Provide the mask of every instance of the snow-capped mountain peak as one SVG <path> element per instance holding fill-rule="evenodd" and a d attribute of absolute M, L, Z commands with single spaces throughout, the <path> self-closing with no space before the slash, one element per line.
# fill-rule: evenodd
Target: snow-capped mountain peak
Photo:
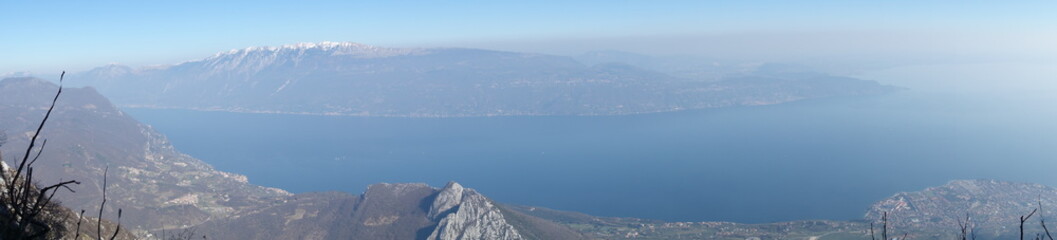
<path fill-rule="evenodd" d="M 135 73 L 136 71 L 135 69 L 126 65 L 115 63 L 111 63 L 106 65 L 89 70 L 85 73 L 93 77 L 104 78 L 113 78 Z"/>
<path fill-rule="evenodd" d="M 250 47 L 242 49 L 235 49 L 225 52 L 217 53 L 213 58 L 221 57 L 229 55 L 242 55 L 262 53 L 270 53 L 274 54 L 287 53 L 304 54 L 313 51 L 317 51 L 331 55 L 353 55 L 357 57 L 369 58 L 376 57 L 384 57 L 409 54 L 417 51 L 419 49 L 410 49 L 390 48 L 380 47 L 352 42 L 337 42 L 323 41 L 325 42 L 313 43 L 309 42 L 283 45 L 279 46 L 262 46 Z"/>
<path fill-rule="evenodd" d="M 211 72 L 226 71 L 233 71 L 245 74 L 253 73 L 272 65 L 291 63 L 296 64 L 308 57 L 334 57 L 357 58 L 380 58 L 415 54 L 424 52 L 423 49 L 378 47 L 354 42 L 332 42 L 327 41 L 316 43 L 301 43 L 276 46 L 262 46 L 237 49 L 218 53 L 211 57 L 197 61 L 187 62 L 183 64 L 202 64 L 214 70 Z"/>

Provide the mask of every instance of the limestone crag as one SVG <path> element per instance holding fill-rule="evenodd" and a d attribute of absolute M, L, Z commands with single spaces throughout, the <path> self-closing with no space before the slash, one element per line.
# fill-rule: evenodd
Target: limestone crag
<path fill-rule="evenodd" d="M 428 240 L 457 240 L 488 239 L 505 240 L 524 239 L 513 226 L 509 224 L 498 207 L 482 195 L 471 189 L 466 189 L 456 183 L 452 182 L 442 189 L 431 207 L 430 213 L 431 217 L 442 217 L 438 225 L 429 236 Z"/>
<path fill-rule="evenodd" d="M 430 207 L 427 217 L 431 219 L 438 220 L 459 204 L 462 200 L 464 189 L 461 185 L 455 182 L 449 182 L 437 195 Z"/>

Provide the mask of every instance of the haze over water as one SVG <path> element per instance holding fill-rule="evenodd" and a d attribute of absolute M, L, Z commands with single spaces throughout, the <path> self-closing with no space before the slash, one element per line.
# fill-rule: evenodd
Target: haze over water
<path fill-rule="evenodd" d="M 252 183 L 300 192 L 337 190 L 357 193 L 376 182 L 425 182 L 437 187 L 452 179 L 502 202 L 583 212 L 603 216 L 637 217 L 681 221 L 771 222 L 804 219 L 859 219 L 870 204 L 899 191 L 915 191 L 955 179 L 990 178 L 1057 185 L 1049 170 L 1057 169 L 1057 111 L 1053 96 L 1054 65 L 979 65 L 907 67 L 861 74 L 864 78 L 911 89 L 882 96 L 816 100 L 777 105 L 624 116 L 594 117 L 557 116 L 549 117 L 395 118 L 278 115 L 170 110 L 126 109 L 132 115 L 167 135 L 178 149 L 224 170 L 248 175 Z"/>

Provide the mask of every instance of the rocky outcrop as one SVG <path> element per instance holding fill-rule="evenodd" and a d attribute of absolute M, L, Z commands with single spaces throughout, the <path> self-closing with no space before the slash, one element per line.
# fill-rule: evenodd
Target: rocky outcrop
<path fill-rule="evenodd" d="M 449 182 L 437 195 L 430 207 L 428 217 L 432 219 L 440 219 L 460 204 L 462 200 L 464 189 L 461 185 L 455 182 Z"/>
<path fill-rule="evenodd" d="M 428 240 L 469 240 L 484 239 L 507 240 L 524 239 L 513 226 L 509 224 L 498 207 L 482 195 L 471 189 L 466 189 L 457 183 L 451 182 L 445 188 L 441 190 L 431 207 L 430 213 L 432 217 L 440 218 L 438 225 L 430 235 Z"/>
<path fill-rule="evenodd" d="M 372 239 L 493 240 L 536 239 L 543 240 L 584 239 L 581 234 L 565 226 L 512 210 L 505 209 L 476 191 L 452 182 L 439 189 L 423 184 L 393 184 L 385 183 L 371 185 L 362 195 L 356 196 L 339 193 L 319 193 L 299 194 L 284 203 L 234 214 L 234 218 L 216 220 L 204 223 L 198 230 L 214 239 Z"/>

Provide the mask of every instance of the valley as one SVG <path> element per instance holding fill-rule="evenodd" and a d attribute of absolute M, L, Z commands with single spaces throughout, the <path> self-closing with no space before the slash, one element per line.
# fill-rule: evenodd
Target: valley
<path fill-rule="evenodd" d="M 45 136 L 53 140 L 44 158 L 66 160 L 40 162 L 49 169 L 63 169 L 59 172 L 41 172 L 42 180 L 76 177 L 92 182 L 101 166 L 116 168 L 115 204 L 126 209 L 126 224 L 139 236 L 154 236 L 162 229 L 175 230 L 191 227 L 203 235 L 236 237 L 252 231 L 257 239 L 300 237 L 325 239 L 373 236 L 368 238 L 405 238 L 398 235 L 418 232 L 415 238 L 444 239 L 438 228 L 428 227 L 445 221 L 428 210 L 447 204 L 433 203 L 433 207 L 409 207 L 419 203 L 436 202 L 447 189 L 463 189 L 459 184 L 449 182 L 445 188 L 430 187 L 444 184 L 373 184 L 365 190 L 346 190 L 365 194 L 290 192 L 280 189 L 255 185 L 256 179 L 268 180 L 275 177 L 251 177 L 215 170 L 210 165 L 175 150 L 166 137 L 150 126 L 139 123 L 89 88 L 74 88 L 67 91 Z M 500 225 L 470 228 L 479 234 L 500 234 L 515 239 L 784 239 L 792 238 L 819 239 L 866 238 L 865 221 L 876 221 L 877 211 L 891 212 L 893 228 L 927 239 L 948 239 L 950 231 L 934 231 L 928 229 L 944 229 L 963 214 L 950 209 L 969 209 L 966 213 L 981 217 L 981 236 L 999 238 L 1009 235 L 1009 217 L 1031 207 L 1032 200 L 1019 201 L 1022 196 L 1047 196 L 1044 205 L 1049 206 L 1057 197 L 1057 191 L 1043 185 L 1014 183 L 989 180 L 956 181 L 920 192 L 901 193 L 878 202 L 876 197 L 868 201 L 876 203 L 866 214 L 852 213 L 851 221 L 818 220 L 810 221 L 792 219 L 745 224 L 722 221 L 668 221 L 631 218 L 600 217 L 579 213 L 524 206 L 526 197 L 512 197 L 509 193 L 524 192 L 526 185 L 500 181 L 492 184 L 475 181 L 470 172 L 453 172 L 437 175 L 433 179 L 462 179 L 483 187 L 486 194 L 498 196 L 500 204 L 488 199 L 471 205 L 492 206 L 491 215 L 503 218 L 486 221 Z M 17 129 L 31 127 L 34 112 L 39 114 L 47 93 L 56 86 L 40 79 L 6 79 L 0 85 L 4 98 L 2 124 L 7 132 L 18 133 Z M 678 113 L 674 115 L 716 117 L 760 111 L 789 116 L 783 109 L 802 113 L 809 112 L 825 102 L 805 102 L 798 104 L 693 113 Z M 61 196 L 68 207 L 92 209 L 98 185 L 87 184 L 76 193 Z M 536 178 L 554 194 L 555 181 L 574 183 L 573 179 L 554 179 Z M 594 200 L 576 200 L 577 195 L 568 192 L 545 201 L 560 203 L 562 198 L 576 202 Z M 734 215 L 772 216 L 764 212 L 748 213 L 734 205 L 723 205 L 732 208 Z M 632 118 L 638 123 L 655 122 L 658 116 L 667 117 L 672 115 L 646 115 Z M 860 105 L 876 100 L 865 99 L 833 105 L 841 108 Z M 804 171 L 805 175 L 827 177 L 840 171 Z M 10 146 L 22 144 L 16 136 L 3 150 L 4 154 L 18 154 Z M 937 202 L 918 196 L 933 196 L 938 194 L 958 201 Z M 933 216 L 935 223 L 920 225 L 920 216 Z M 701 192 L 709 195 L 738 192 L 733 189 Z M 403 121 L 466 121 L 454 119 L 411 119 Z M 293 176 L 309 179 L 319 176 L 295 171 Z M 379 169 L 361 166 L 350 170 L 371 172 Z M 233 166 L 254 166 L 251 162 L 228 162 Z M 238 235 L 227 235 L 231 229 L 240 229 Z M 652 194 L 641 199 L 664 199 Z M 561 154 L 562 150 L 550 149 L 548 154 Z M 402 182 L 418 182 L 424 178 L 412 178 Z M 642 208 L 649 213 L 664 208 Z M 390 205 L 404 200 L 409 206 Z M 503 192 L 517 185 L 520 191 Z M 828 199 L 834 195 L 811 193 Z M 390 118 L 384 123 L 402 125 Z M 490 124 L 471 123 L 466 126 L 486 126 Z M 722 216 L 715 212 L 697 216 Z M 367 200 L 385 196 L 377 203 Z M 433 171 L 451 171 L 430 166 Z M 232 150 L 241 148 L 234 145 L 225 145 Z M 373 142 L 377 138 L 360 134 Z M 636 185 L 624 183 L 619 187 L 632 187 Z M 543 193 L 548 191 L 537 189 L 530 193 Z M 845 197 L 836 201 L 847 203 L 849 198 Z M 759 204 L 766 211 L 777 210 Z M 730 133 L 752 132 L 735 129 Z M 323 184 L 324 189 L 340 186 Z M 238 136 L 221 131 L 215 134 Z M 345 227 L 319 227 L 334 224 Z M 528 129 L 546 129 L 545 125 Z M 742 136 L 749 140 L 760 137 Z M 574 144 L 558 142 L 561 146 Z M 823 118 L 835 115 L 816 115 Z M 479 118 L 490 121 L 497 118 Z"/>

